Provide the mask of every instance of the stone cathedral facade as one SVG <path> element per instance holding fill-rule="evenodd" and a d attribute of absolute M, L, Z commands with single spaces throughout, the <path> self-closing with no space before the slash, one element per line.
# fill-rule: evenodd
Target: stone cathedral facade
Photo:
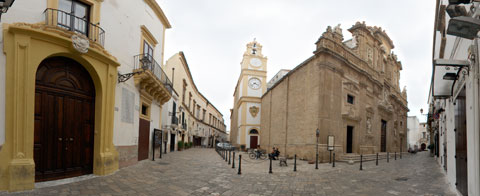
<path fill-rule="evenodd" d="M 262 149 L 279 148 L 283 155 L 291 157 L 295 154 L 301 158 L 311 160 L 315 158 L 317 140 L 315 131 L 319 129 L 318 147 L 320 161 L 329 161 L 329 152 L 327 148 L 327 139 L 331 138 L 333 149 L 337 154 L 371 154 L 379 152 L 406 152 L 407 111 L 408 113 L 406 90 L 401 91 L 399 85 L 400 72 L 402 65 L 395 54 L 391 51 L 394 47 L 393 42 L 381 28 L 368 26 L 364 23 L 358 22 L 347 30 L 352 33 L 352 39 L 344 41 L 341 26 L 333 28 L 328 27 L 316 43 L 316 49 L 313 56 L 307 59 L 284 76 L 263 94 L 261 100 L 261 124 L 259 134 Z"/>

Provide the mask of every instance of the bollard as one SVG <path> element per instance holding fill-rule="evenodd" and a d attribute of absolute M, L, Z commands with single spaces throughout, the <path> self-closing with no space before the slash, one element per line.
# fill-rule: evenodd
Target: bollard
<path fill-rule="evenodd" d="M 402 151 L 400 151 L 400 159 L 402 159 Z"/>
<path fill-rule="evenodd" d="M 227 154 L 227 150 L 224 150 L 225 162 L 227 162 L 228 158 Z"/>
<path fill-rule="evenodd" d="M 297 157 L 295 153 L 294 158 L 294 172 L 298 171 L 297 170 L 296 165 L 296 157 Z"/>
<path fill-rule="evenodd" d="M 363 170 L 362 164 L 363 160 L 363 156 L 361 153 L 360 160 L 360 170 Z"/>
<path fill-rule="evenodd" d="M 397 159 L 397 155 L 395 151 L 395 157 L 394 155 L 395 159 L 396 161 Z"/>
<path fill-rule="evenodd" d="M 238 173 L 236 174 L 240 175 L 241 173 L 241 155 L 239 155 L 239 160 Z"/>
<path fill-rule="evenodd" d="M 315 169 L 318 169 L 318 152 L 317 150 L 316 157 Z M 317 140 L 318 140 L 318 139 L 317 138 Z"/>
<path fill-rule="evenodd" d="M 378 152 L 376 155 L 376 166 L 378 166 Z"/>
<path fill-rule="evenodd" d="M 335 167 L 335 153 L 333 153 L 333 162 L 332 167 Z"/>
<path fill-rule="evenodd" d="M 389 152 L 387 152 L 387 164 L 389 161 Z"/>
<path fill-rule="evenodd" d="M 233 152 L 232 166 L 232 168 L 235 168 L 235 152 Z"/>
<path fill-rule="evenodd" d="M 332 162 L 332 151 L 330 150 L 329 164 L 333 163 Z"/>
<path fill-rule="evenodd" d="M 271 155 L 270 160 L 269 172 L 270 174 L 273 173 L 272 170 L 272 162 L 273 158 Z"/>
<path fill-rule="evenodd" d="M 228 163 L 230 166 L 231 162 L 231 152 L 229 149 L 228 153 L 229 151 L 228 156 Z"/>

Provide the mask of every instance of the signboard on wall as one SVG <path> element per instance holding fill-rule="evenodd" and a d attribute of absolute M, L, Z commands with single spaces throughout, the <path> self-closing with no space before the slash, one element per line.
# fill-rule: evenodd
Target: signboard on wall
<path fill-rule="evenodd" d="M 327 146 L 327 150 L 332 151 L 334 150 L 334 137 L 333 135 L 329 135 L 328 137 Z"/>

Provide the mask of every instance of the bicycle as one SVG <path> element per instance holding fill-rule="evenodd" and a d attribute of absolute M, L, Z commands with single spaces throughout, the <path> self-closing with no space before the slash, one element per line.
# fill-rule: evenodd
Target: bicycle
<path fill-rule="evenodd" d="M 268 156 L 265 151 L 260 150 L 256 149 L 250 152 L 249 153 L 249 157 L 252 159 L 259 159 L 264 160 L 268 158 Z"/>

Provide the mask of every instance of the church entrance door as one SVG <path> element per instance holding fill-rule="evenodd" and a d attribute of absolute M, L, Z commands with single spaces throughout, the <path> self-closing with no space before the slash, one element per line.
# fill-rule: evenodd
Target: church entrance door
<path fill-rule="evenodd" d="M 387 126 L 387 122 L 383 120 L 381 122 L 381 152 L 386 152 L 386 138 Z"/>
<path fill-rule="evenodd" d="M 256 149 L 258 146 L 258 136 L 250 136 L 250 148 L 252 149 Z"/>
<path fill-rule="evenodd" d="M 347 153 L 352 153 L 353 151 L 353 127 L 351 126 L 347 126 L 347 145 L 346 147 Z"/>

